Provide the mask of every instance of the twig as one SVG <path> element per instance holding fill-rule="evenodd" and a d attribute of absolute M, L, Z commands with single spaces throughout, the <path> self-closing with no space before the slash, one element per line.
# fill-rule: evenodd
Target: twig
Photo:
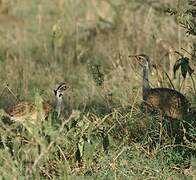
<path fill-rule="evenodd" d="M 16 100 L 19 101 L 15 94 L 13 92 L 9 87 L 6 83 L 6 85 L 4 89 L 7 88 L 9 92 L 13 95 Z M 3 89 L 3 91 L 4 91 L 4 90 Z M 2 91 L 2 93 L 3 93 L 3 92 Z"/>
<path fill-rule="evenodd" d="M 109 117 L 113 114 L 113 112 L 109 114 L 104 117 L 99 124 L 98 123 L 96 127 L 98 127 Z"/>
<path fill-rule="evenodd" d="M 195 56 L 186 50 L 187 49 L 181 48 L 183 50 L 189 54 L 190 55 L 195 57 Z"/>
<path fill-rule="evenodd" d="M 175 88 L 167 72 L 165 70 L 164 72 L 166 75 L 173 89 L 175 90 Z"/>
<path fill-rule="evenodd" d="M 40 168 L 40 169 L 44 174 L 46 176 L 50 179 L 52 179 L 52 178 L 47 172 Z"/>
<path fill-rule="evenodd" d="M 67 161 L 67 160 L 60 146 L 58 145 L 57 147 L 61 153 L 65 161 Z"/>
<path fill-rule="evenodd" d="M 174 147 L 172 148 L 177 147 L 184 147 L 195 150 L 195 148 L 193 147 L 188 146 L 180 144 L 175 144 L 171 145 L 167 145 L 159 149 L 156 153 L 156 154 L 160 152 L 160 151 L 165 149 L 167 148 Z"/>
<path fill-rule="evenodd" d="M 124 152 L 126 148 L 123 147 L 122 149 L 118 154 L 113 160 L 116 161 L 119 156 Z"/>

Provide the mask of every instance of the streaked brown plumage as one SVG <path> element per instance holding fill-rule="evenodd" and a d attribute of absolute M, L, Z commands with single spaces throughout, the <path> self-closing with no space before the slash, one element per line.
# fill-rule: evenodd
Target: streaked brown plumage
<path fill-rule="evenodd" d="M 153 88 L 155 89 L 150 89 L 150 91 L 146 93 L 146 98 L 145 102 L 152 107 L 159 109 L 169 117 L 176 119 L 180 119 L 181 118 L 188 112 L 189 106 L 188 100 L 180 93 L 177 91 L 167 88 Z"/>
<path fill-rule="evenodd" d="M 153 108 L 160 110 L 162 114 L 166 114 L 167 116 L 172 118 L 175 119 L 180 119 L 189 112 L 189 103 L 187 99 L 184 95 L 177 91 L 169 88 L 151 88 L 149 84 L 148 73 L 150 62 L 150 60 L 148 56 L 142 54 L 140 55 L 135 55 L 130 57 L 135 57 L 139 63 L 143 68 L 143 99 L 145 103 Z"/>
<path fill-rule="evenodd" d="M 27 102 L 21 102 L 19 103 L 7 110 L 6 111 L 5 117 L 8 117 L 10 120 L 17 121 L 21 122 L 25 120 L 32 120 L 32 122 L 35 122 L 39 117 L 42 119 L 44 119 L 48 117 L 49 113 L 53 108 L 50 104 L 46 102 L 42 102 L 42 107 L 40 108 L 33 103 Z M 57 85 L 56 86 L 54 90 L 55 98 L 56 98 L 55 101 L 54 110 L 57 111 L 59 117 L 61 106 L 62 96 L 64 93 L 68 88 L 68 87 L 67 83 L 61 83 Z M 60 104 L 59 102 L 60 100 Z"/>
<path fill-rule="evenodd" d="M 10 109 L 9 108 L 6 112 L 8 116 L 11 120 L 18 121 L 23 121 L 27 119 L 29 119 L 33 120 L 33 121 L 37 119 L 40 114 L 41 118 L 47 118 L 49 113 L 50 112 L 52 108 L 51 105 L 45 102 L 42 103 L 42 106 L 41 111 L 35 104 L 28 102 L 21 102 L 17 104 Z"/>

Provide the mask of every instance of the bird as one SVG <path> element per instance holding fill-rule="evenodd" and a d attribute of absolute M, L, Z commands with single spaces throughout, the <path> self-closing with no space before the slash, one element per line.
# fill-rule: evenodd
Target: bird
<path fill-rule="evenodd" d="M 31 119 L 34 124 L 38 118 L 40 114 L 41 116 L 41 118 L 46 119 L 51 111 L 54 110 L 54 111 L 57 115 L 57 119 L 58 118 L 60 117 L 62 101 L 62 97 L 64 93 L 69 87 L 68 83 L 63 82 L 58 84 L 57 84 L 54 89 L 55 100 L 54 101 L 52 105 L 47 102 L 42 102 L 41 105 L 42 106 L 41 108 L 42 110 L 40 112 L 40 108 L 33 103 L 24 101 L 20 102 L 17 104 L 6 110 L 5 111 L 4 117 L 8 118 L 13 122 L 22 122 L 29 119 L 30 121 Z"/>
<path fill-rule="evenodd" d="M 140 54 L 138 55 L 131 55 L 128 57 L 135 57 L 137 61 L 143 68 L 143 88 L 142 86 L 143 101 L 149 106 L 160 111 L 162 113 L 161 114 L 165 115 L 170 118 L 175 119 L 181 119 L 188 113 L 190 109 L 190 105 L 189 102 L 185 96 L 181 93 L 173 89 L 167 88 L 151 88 L 150 85 L 148 76 L 150 67 L 150 57 L 144 54 Z"/>

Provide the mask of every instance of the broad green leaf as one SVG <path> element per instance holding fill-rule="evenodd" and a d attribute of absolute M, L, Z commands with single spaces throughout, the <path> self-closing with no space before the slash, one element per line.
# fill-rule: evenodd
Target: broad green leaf
<path fill-rule="evenodd" d="M 174 79 L 176 78 L 176 72 L 179 68 L 181 65 L 182 58 L 178 59 L 180 60 L 177 60 L 173 67 Z"/>
<path fill-rule="evenodd" d="M 78 162 L 81 160 L 81 156 L 79 148 L 77 148 L 77 150 L 75 154 L 75 157 Z"/>
<path fill-rule="evenodd" d="M 181 57 L 181 58 L 177 60 L 173 68 L 174 76 L 174 80 L 176 77 L 176 73 L 180 67 L 181 69 L 181 73 L 183 77 L 183 79 L 184 77 L 185 79 L 188 72 L 190 76 L 192 74 L 194 70 L 192 70 L 189 64 L 189 58 L 187 57 Z"/>
<path fill-rule="evenodd" d="M 108 153 L 109 143 L 109 135 L 107 134 L 103 134 L 103 148 L 106 153 Z"/>
<path fill-rule="evenodd" d="M 186 77 L 188 70 L 186 65 L 184 64 L 185 65 L 181 65 L 181 71 L 183 78 L 187 78 Z"/>
<path fill-rule="evenodd" d="M 183 77 L 186 78 L 187 72 L 188 72 L 189 62 L 189 58 L 185 57 L 182 57 L 184 58 L 180 58 L 182 59 L 181 64 L 181 72 Z"/>

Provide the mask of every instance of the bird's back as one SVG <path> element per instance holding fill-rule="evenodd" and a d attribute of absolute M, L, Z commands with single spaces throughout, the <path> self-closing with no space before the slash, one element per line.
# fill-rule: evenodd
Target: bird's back
<path fill-rule="evenodd" d="M 167 88 L 152 88 L 154 89 L 149 89 L 149 90 L 145 95 L 145 102 L 152 107 L 160 110 L 165 114 L 170 117 L 179 119 L 183 117 L 189 110 L 189 103 L 185 96 L 183 95 L 179 92 L 178 91 Z"/>
<path fill-rule="evenodd" d="M 39 110 L 36 106 L 35 104 L 28 102 L 21 102 L 6 111 L 7 115 L 8 114 L 12 120 L 17 121 L 24 121 L 26 119 L 30 119 L 35 120 L 37 119 L 39 114 Z M 51 109 L 51 107 L 48 103 L 44 102 L 42 105 L 42 109 L 44 114 L 43 115 L 44 118 L 48 116 L 48 114 Z"/>

